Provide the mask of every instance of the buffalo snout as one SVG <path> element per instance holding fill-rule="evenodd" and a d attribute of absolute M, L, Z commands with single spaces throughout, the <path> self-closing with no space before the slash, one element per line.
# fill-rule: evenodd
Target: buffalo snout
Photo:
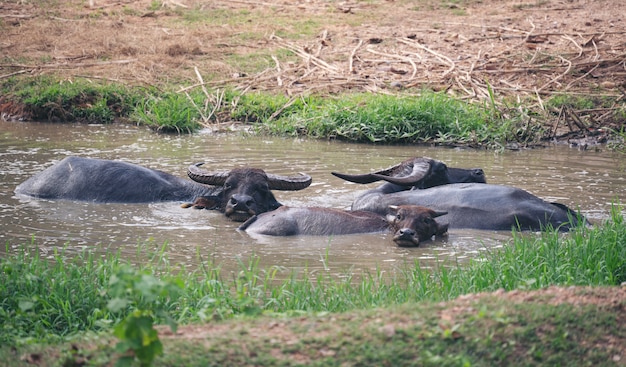
<path fill-rule="evenodd" d="M 229 200 L 225 208 L 225 215 L 230 219 L 234 221 L 241 222 L 245 221 L 251 217 L 257 214 L 256 202 L 252 196 L 244 194 L 233 194 Z"/>
<path fill-rule="evenodd" d="M 416 232 L 412 229 L 408 228 L 401 228 L 393 235 L 393 240 L 398 246 L 403 247 L 417 247 L 420 243 L 420 239 Z"/>

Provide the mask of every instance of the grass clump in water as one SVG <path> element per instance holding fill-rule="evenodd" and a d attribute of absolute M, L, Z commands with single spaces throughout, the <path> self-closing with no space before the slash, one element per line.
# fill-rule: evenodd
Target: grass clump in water
<path fill-rule="evenodd" d="M 440 93 L 425 92 L 418 96 L 397 96 L 362 94 L 346 95 L 336 99 L 327 99 L 308 104 L 297 113 L 287 115 L 266 126 L 265 130 L 276 135 L 301 135 L 319 138 L 334 138 L 356 142 L 391 143 L 453 143 L 477 146 L 502 144 L 508 137 L 510 124 L 505 121 L 498 120 L 486 109 L 459 101 Z"/>
<path fill-rule="evenodd" d="M 231 118 L 237 121 L 246 122 L 261 123 L 267 125 L 260 131 L 275 131 L 273 127 L 283 119 L 292 117 L 298 119 L 307 114 L 310 108 L 319 108 L 324 105 L 325 98 L 313 96 L 294 98 L 290 99 L 282 95 L 273 95 L 265 93 L 255 93 L 253 94 L 246 94 L 238 96 L 231 94 L 229 100 L 237 100 L 236 105 L 230 114 Z M 282 136 L 282 131 L 278 133 Z"/>
<path fill-rule="evenodd" d="M 126 117 L 140 98 L 138 94 L 122 85 L 93 83 L 83 79 L 58 81 L 45 77 L 31 80 L 23 84 L 18 83 L 22 88 L 15 88 L 15 96 L 26 106 L 32 118 L 36 120 L 45 120 L 61 122 L 113 123 L 116 119 Z"/>
<path fill-rule="evenodd" d="M 510 141 L 526 143 L 540 140 L 542 129 L 531 129 L 516 122 L 517 117 L 505 118 L 492 107 L 468 104 L 441 93 L 423 92 L 417 96 L 401 95 L 397 96 L 366 94 L 350 94 L 338 96 L 309 95 L 290 98 L 266 93 L 240 93 L 232 90 L 212 91 L 196 88 L 186 88 L 185 93 L 130 87 L 107 83 L 103 84 L 80 79 L 70 82 L 43 77 L 29 80 L 14 78 L 1 83 L 4 99 L 16 102 L 32 119 L 68 122 L 108 123 L 115 121 L 125 121 L 148 126 L 159 132 L 193 133 L 203 127 L 210 127 L 215 120 L 226 121 L 230 120 L 256 124 L 257 132 L 283 136 L 302 136 L 325 139 L 339 139 L 356 142 L 387 143 L 421 143 L 486 147 L 500 149 Z"/>
<path fill-rule="evenodd" d="M 130 118 L 139 124 L 148 126 L 157 131 L 166 132 L 189 133 L 193 133 L 201 128 L 199 112 L 185 95 L 174 93 L 163 93 L 159 95 L 149 96 L 137 105 Z M 194 97 L 190 97 L 195 102 L 200 105 L 204 105 L 198 98 L 199 94 L 197 92 Z"/>
<path fill-rule="evenodd" d="M 186 88 L 184 93 L 126 86 L 113 83 L 100 83 L 85 79 L 59 81 L 48 76 L 30 79 L 9 78 L 0 84 L 2 113 L 20 118 L 65 122 L 108 123 L 120 121 L 148 126 L 158 132 L 193 133 L 204 127 L 210 127 L 216 121 L 236 121 L 255 125 L 257 133 L 284 136 L 302 136 L 319 139 L 338 139 L 355 142 L 382 143 L 421 143 L 478 147 L 500 149 L 511 143 L 525 145 L 538 143 L 546 135 L 544 127 L 538 122 L 531 123 L 524 109 L 509 108 L 505 114 L 496 107 L 492 97 L 491 105 L 470 104 L 439 93 L 424 91 L 418 95 L 402 95 L 348 94 L 337 96 L 314 95 L 291 97 L 266 93 L 241 93 L 229 89 L 212 91 L 195 88 Z M 550 106 L 586 106 L 589 102 L 584 99 L 576 100 L 556 97 L 549 101 Z M 615 130 L 609 148 L 622 150 L 623 134 Z M 614 117 L 617 121 L 624 113 L 623 109 L 614 109 Z"/>

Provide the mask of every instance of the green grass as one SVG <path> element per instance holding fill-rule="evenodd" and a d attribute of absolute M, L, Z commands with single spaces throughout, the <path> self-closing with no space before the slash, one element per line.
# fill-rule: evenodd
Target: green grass
<path fill-rule="evenodd" d="M 493 96 L 489 103 L 471 104 L 444 94 L 424 90 L 417 94 L 381 95 L 370 94 L 310 95 L 289 98 L 283 95 L 260 92 L 241 93 L 234 90 L 207 90 L 206 94 L 197 87 L 182 93 L 154 88 L 129 87 L 113 83 L 100 83 L 80 78 L 62 81 L 50 77 L 26 78 L 13 77 L 0 81 L 2 98 L 22 107 L 33 119 L 66 122 L 107 123 L 120 121 L 149 126 L 159 132 L 193 133 L 210 124 L 217 114 L 221 120 L 230 120 L 253 124 L 257 133 L 284 136 L 303 136 L 318 139 L 338 139 L 355 142 L 395 144 L 420 143 L 477 147 L 500 150 L 510 143 L 529 145 L 539 143 L 546 134 L 540 116 L 530 116 L 527 109 L 497 106 Z M 566 105 L 581 108 L 599 101 L 577 100 L 554 97 L 548 104 L 553 107 Z M 214 108 L 215 98 L 210 97 L 218 94 L 223 95 L 220 105 Z M 617 122 L 624 113 L 623 109 L 615 109 L 614 118 Z M 260 56 L 254 63 L 264 63 L 263 70 L 269 61 Z M 618 130 L 611 133 L 618 141 L 624 141 Z M 610 144 L 610 148 L 620 149 L 620 145 Z M 286 52 L 280 58 L 289 58 L 290 54 Z M 208 117 L 209 112 L 215 112 L 214 116 Z"/>
<path fill-rule="evenodd" d="M 552 305 L 536 296 L 524 302 L 515 301 L 495 295 L 461 303 L 453 310 L 444 304 L 427 302 L 418 305 L 411 303 L 391 307 L 337 314 L 322 313 L 290 318 L 270 317 L 205 324 L 202 329 L 191 329 L 186 337 L 163 340 L 165 353 L 154 361 L 155 366 L 460 366 L 590 366 L 620 366 L 614 357 L 620 355 L 620 342 L 626 338 L 626 331 L 622 326 L 624 304 L 580 305 L 569 303 Z M 12 350 L 0 347 L 0 356 L 12 366 L 28 366 L 28 359 L 44 359 L 49 366 L 112 365 L 119 355 L 112 347 L 113 343 L 110 337 L 103 335 L 98 338 L 89 335 L 60 345 L 24 345 Z M 581 295 L 595 293 L 589 289 L 577 291 Z"/>
<path fill-rule="evenodd" d="M 294 18 L 277 11 L 269 17 L 265 11 L 259 12 L 259 11 L 243 9 L 224 9 L 211 7 L 210 9 L 203 9 L 198 7 L 188 10 L 179 10 L 180 19 L 174 22 L 183 22 L 187 25 L 204 25 L 221 27 L 228 25 L 237 28 L 244 23 L 251 23 L 256 25 L 256 32 L 240 32 L 230 37 L 229 43 L 236 42 L 241 39 L 246 39 L 261 40 L 266 39 L 271 32 L 275 32 L 276 36 L 288 38 L 294 40 L 306 37 L 310 37 L 322 31 L 328 24 L 328 18 L 322 15 L 318 16 L 312 14 L 308 19 L 302 20 L 295 20 Z"/>
<path fill-rule="evenodd" d="M 198 130 L 201 126 L 199 122 L 200 114 L 194 106 L 186 96 L 182 94 L 172 93 L 163 93 L 157 96 L 150 96 L 138 104 L 131 116 L 131 119 L 139 124 L 149 126 L 155 130 L 165 132 L 192 133 Z M 201 106 L 204 104 L 199 98 L 200 94 L 196 93 L 192 98 L 196 104 Z"/>
<path fill-rule="evenodd" d="M 27 106 L 32 118 L 36 120 L 47 120 L 65 122 L 109 123 L 114 122 L 116 118 L 128 115 L 142 96 L 122 85 L 107 83 L 103 84 L 93 83 L 83 79 L 60 81 L 46 77 L 19 82 L 15 79 L 8 80 L 2 88 L 5 93 L 11 93 L 18 101 Z"/>
<path fill-rule="evenodd" d="M 546 103 L 546 107 L 555 109 L 559 109 L 563 107 L 570 107 L 576 110 L 584 110 L 598 108 L 612 108 L 616 101 L 612 98 L 606 97 L 595 97 L 581 96 L 562 94 L 564 95 L 556 95 L 550 98 Z"/>
<path fill-rule="evenodd" d="M 317 138 L 334 138 L 358 142 L 389 143 L 453 143 L 477 146 L 501 146 L 512 134 L 510 121 L 497 119 L 489 109 L 459 101 L 444 94 L 425 91 L 419 96 L 397 96 L 362 94 L 343 95 L 338 98 L 312 101 L 304 105 L 301 112 L 287 115 L 264 127 L 271 134 L 284 135 L 304 135 Z"/>
<path fill-rule="evenodd" d="M 479 258 L 464 264 L 443 265 L 433 270 L 421 268 L 418 262 L 406 265 L 404 270 L 391 275 L 379 273 L 347 274 L 339 280 L 329 275 L 293 274 L 285 276 L 284 269 L 273 267 L 259 270 L 257 258 L 241 264 L 238 274 L 221 274 L 219 265 L 205 261 L 194 272 L 171 265 L 161 251 L 154 254 L 152 260 L 135 271 L 141 276 L 157 276 L 165 282 L 174 282 L 183 286 L 180 294 L 160 297 L 158 302 L 177 322 L 182 324 L 219 319 L 229 319 L 238 315 L 259 315 L 267 313 L 288 315 L 315 312 L 344 312 L 352 310 L 391 306 L 409 302 L 450 300 L 463 294 L 495 290 L 538 289 L 552 285 L 569 286 L 614 286 L 626 281 L 626 224 L 621 213 L 615 208 L 610 222 L 592 229 L 580 227 L 567 234 L 551 231 L 534 234 L 517 235 L 501 250 L 485 253 Z M 133 304 L 116 313 L 109 312 L 107 305 L 111 298 L 110 279 L 133 259 L 122 260 L 119 254 L 110 254 L 102 259 L 86 252 L 76 256 L 58 252 L 51 261 L 40 258 L 34 242 L 0 260 L 0 343 L 22 343 L 29 340 L 57 340 L 80 332 L 104 330 L 127 316 L 133 307 L 150 310 L 152 303 L 142 303 L 141 297 Z"/>
<path fill-rule="evenodd" d="M 393 274 L 373 273 L 350 274 L 340 277 L 292 273 L 284 280 L 282 268 L 260 269 L 255 257 L 233 274 L 222 274 L 218 265 L 205 261 L 193 272 L 170 265 L 162 247 L 138 268 L 130 265 L 132 257 L 111 253 L 99 258 L 85 251 L 79 254 L 57 253 L 50 259 L 41 259 L 34 242 L 0 259 L 0 359 L 13 366 L 26 366 L 32 360 L 44 359 L 47 365 L 131 365 L 135 359 L 146 365 L 218 366 L 222 365 L 289 366 L 301 363 L 314 366 L 357 365 L 431 366 L 534 365 L 613 365 L 625 339 L 623 303 L 589 304 L 564 303 L 556 306 L 542 300 L 541 294 L 522 302 L 496 294 L 456 301 L 453 308 L 441 302 L 466 294 L 497 290 L 538 289 L 550 286 L 593 286 L 576 291 L 583 296 L 596 292 L 606 298 L 602 287 L 619 285 L 626 280 L 626 224 L 620 207 L 613 207 L 610 220 L 594 228 L 578 227 L 568 234 L 550 230 L 536 234 L 517 234 L 500 250 L 483 253 L 478 259 L 461 264 L 443 264 L 432 270 L 421 269 L 418 261 Z M 176 324 L 195 324 L 187 333 L 194 338 L 199 327 L 207 334 L 196 339 L 158 337 L 152 322 L 168 324 L 175 330 Z M 113 348 L 112 324 L 119 342 Z M 607 336 L 617 343 L 605 343 Z M 147 249 L 138 247 L 138 255 Z"/>

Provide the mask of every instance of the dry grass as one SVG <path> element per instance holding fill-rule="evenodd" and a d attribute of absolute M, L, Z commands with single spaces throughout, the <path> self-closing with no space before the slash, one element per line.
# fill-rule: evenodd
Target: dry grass
<path fill-rule="evenodd" d="M 527 108 L 537 111 L 548 110 L 546 100 L 555 95 L 601 98 L 603 104 L 582 110 L 554 110 L 561 120 L 568 120 L 570 131 L 578 130 L 576 120 L 592 121 L 592 126 L 620 127 L 623 121 L 614 121 L 613 110 L 623 107 L 626 87 L 626 2 L 605 0 L 478 1 L 400 0 L 347 1 L 311 0 L 294 2 L 285 0 L 223 0 L 211 1 L 187 0 L 139 1 L 93 0 L 87 1 L 15 0 L 0 3 L 0 29 L 3 35 L 0 45 L 0 78 L 18 74 L 35 75 L 53 73 L 70 80 L 77 77 L 111 80 L 128 84 L 188 88 L 196 87 L 200 80 L 211 88 L 234 87 L 241 91 L 262 90 L 294 96 L 310 93 L 335 93 L 347 91 L 364 91 L 393 94 L 411 87 L 424 87 L 446 91 L 464 99 L 486 103 L 517 105 L 522 101 Z"/>

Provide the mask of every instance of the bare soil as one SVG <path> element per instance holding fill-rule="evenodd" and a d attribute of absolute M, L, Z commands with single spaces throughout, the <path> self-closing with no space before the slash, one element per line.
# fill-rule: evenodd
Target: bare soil
<path fill-rule="evenodd" d="M 210 1 L 188 0 L 121 0 L 19 1 L 0 1 L 0 25 L 3 35 L 0 41 L 0 78 L 16 75 L 56 74 L 68 81 L 78 77 L 144 85 L 193 87 L 203 83 L 213 88 L 235 87 L 242 91 L 263 90 L 294 96 L 309 93 L 337 93 L 347 91 L 365 91 L 391 94 L 423 87 L 446 91 L 460 98 L 483 103 L 496 103 L 501 112 L 520 103 L 533 112 L 554 115 L 554 133 L 585 132 L 606 127 L 619 129 L 626 123 L 612 112 L 623 107 L 626 94 L 626 2 L 613 0 L 540 0 L 532 1 L 466 0 L 398 0 L 346 1 L 232 0 Z M 585 98 L 595 102 L 594 106 L 552 108 L 546 101 L 557 95 Z"/>
<path fill-rule="evenodd" d="M 160 335 L 166 346 L 175 341 L 185 340 L 193 344 L 204 344 L 208 350 L 224 344 L 224 340 L 231 340 L 232 353 L 253 355 L 256 351 L 248 350 L 245 346 L 259 340 L 273 341 L 285 346 L 301 344 L 303 339 L 309 340 L 313 337 L 321 339 L 328 338 L 332 339 L 343 334 L 350 334 L 351 327 L 362 329 L 376 330 L 390 338 L 406 329 L 411 329 L 424 323 L 423 317 L 416 317 L 402 309 L 383 309 L 368 316 L 358 315 L 330 315 L 319 317 L 300 317 L 273 319 L 262 318 L 251 323 L 242 321 L 181 326 L 174 334 L 166 327 L 160 327 Z M 478 310 L 482 308 L 498 309 L 504 303 L 508 308 L 518 304 L 539 304 L 556 306 L 567 304 L 577 307 L 595 306 L 599 312 L 614 310 L 623 315 L 616 322 L 623 325 L 626 321 L 626 313 L 621 312 L 626 306 L 626 286 L 618 287 L 554 287 L 533 291 L 498 291 L 490 293 L 469 294 L 448 302 L 443 302 L 433 307 L 439 328 L 446 329 L 457 327 L 477 317 Z M 626 340 L 623 333 L 619 335 L 608 333 L 602 335 L 602 345 L 596 345 L 600 349 L 610 351 L 611 361 L 606 361 L 605 365 L 626 365 Z M 280 359 L 291 359 L 305 365 L 312 362 L 310 357 L 296 353 L 287 353 L 275 348 L 273 356 Z M 320 358 L 332 356 L 336 353 L 332 348 L 321 347 L 318 352 Z M 504 332 L 494 329 L 491 336 L 496 344 Z M 549 328 L 561 328 L 565 326 L 552 324 L 548 320 L 544 327 Z M 518 342 L 526 348 L 529 341 L 520 336 Z M 529 357 L 524 353 L 520 353 L 520 365 L 524 364 L 523 360 Z M 460 339 L 461 335 L 451 336 Z"/>
<path fill-rule="evenodd" d="M 243 91 L 264 90 L 296 97 L 304 93 L 331 93 L 362 91 L 393 94 L 416 86 L 443 90 L 470 101 L 490 101 L 490 92 L 498 96 L 497 103 L 525 101 L 529 109 L 545 110 L 545 100 L 557 95 L 582 96 L 603 99 L 602 105 L 582 111 L 572 111 L 560 128 L 576 129 L 575 118 L 581 118 L 586 127 L 619 127 L 625 122 L 607 119 L 626 97 L 626 2 L 617 0 L 457 1 L 425 1 L 379 0 L 364 1 L 216 0 L 210 1 L 182 0 L 148 1 L 108 0 L 47 2 L 47 1 L 0 1 L 0 77 L 53 74 L 68 82 L 79 77 L 138 85 L 189 87 L 203 83 L 213 88 L 232 86 Z M 562 302 L 605 305 L 625 302 L 625 287 L 583 293 L 577 288 L 554 288 L 532 292 L 501 292 L 496 295 L 526 302 L 539 300 L 557 304 Z M 221 333 L 218 326 L 197 326 L 180 327 L 179 332 L 164 338 L 193 338 Z M 450 317 L 471 298 L 486 295 L 472 295 L 447 303 L 448 311 L 442 311 L 442 318 Z M 280 324 L 271 324 L 251 332 L 282 337 Z M 625 340 L 616 340 L 616 361 L 626 361 Z"/>
<path fill-rule="evenodd" d="M 423 85 L 440 89 L 451 89 L 469 98 L 488 97 L 488 84 L 496 92 L 513 95 L 545 96 L 555 93 L 580 93 L 614 97 L 622 97 L 626 83 L 626 3 L 613 0 L 546 0 L 533 2 L 488 0 L 478 1 L 399 1 L 388 0 L 335 2 L 326 0 L 290 1 L 165 1 L 158 7 L 148 0 L 134 1 L 93 0 L 93 7 L 86 1 L 67 1 L 51 4 L 26 1 L 7 1 L 0 3 L 3 39 L 0 43 L 3 77 L 10 73 L 56 73 L 69 78 L 81 76 L 150 84 L 177 81 L 196 82 L 195 67 L 214 85 L 231 83 L 248 84 L 253 88 L 280 91 L 291 94 L 303 91 L 380 90 Z M 232 61 L 234 55 L 263 58 L 269 68 L 255 74 Z M 281 56 L 280 49 L 290 50 L 299 57 L 287 61 L 273 60 L 270 56 Z M 218 13 L 233 21 L 194 20 L 189 17 L 194 13 L 207 19 Z M 301 29 L 308 19 L 311 23 L 310 30 Z"/>
<path fill-rule="evenodd" d="M 441 321 L 454 324 L 454 319 L 464 313 L 474 304 L 486 298 L 496 298 L 505 299 L 513 303 L 541 303 L 556 306 L 563 304 L 569 304 L 581 306 L 590 305 L 616 307 L 626 307 L 626 285 L 619 287 L 554 287 L 533 291 L 522 291 L 518 290 L 507 292 L 500 290 L 489 293 L 467 294 L 449 302 L 442 302 L 440 315 Z M 172 333 L 169 328 L 163 327 L 159 330 L 166 339 L 174 337 L 196 339 L 218 338 L 228 331 L 233 325 L 223 324 L 225 325 L 214 325 L 209 328 L 205 325 L 192 325 L 179 327 L 176 333 Z M 285 325 L 270 323 L 262 327 L 254 330 L 255 334 L 291 334 L 291 332 L 282 329 Z M 626 359 L 626 340 L 620 340 L 619 344 L 623 355 Z M 626 313 L 623 321 L 626 322 Z M 303 318 L 302 323 L 307 321 Z M 395 325 L 399 327 L 403 325 Z"/>

